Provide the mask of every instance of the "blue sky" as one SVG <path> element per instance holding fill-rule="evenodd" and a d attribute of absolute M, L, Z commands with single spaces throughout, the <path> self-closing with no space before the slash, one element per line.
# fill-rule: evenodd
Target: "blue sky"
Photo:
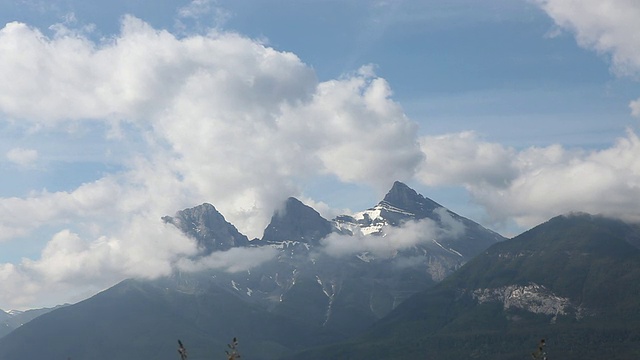
<path fill-rule="evenodd" d="M 0 297 L 0 309 L 46 306 L 81 299 L 127 276 L 152 277 L 168 273 L 183 258 L 198 249 L 158 222 L 160 216 L 209 201 L 243 232 L 258 238 L 275 207 L 288 196 L 296 196 L 328 217 L 373 206 L 397 179 L 406 182 L 423 195 L 508 237 L 559 214 L 580 210 L 639 221 L 640 143 L 636 135 L 640 110 L 640 45 L 638 41 L 640 6 L 629 0 L 585 1 L 532 0 L 442 1 L 388 0 L 111 1 L 0 1 L 0 177 L 0 276 L 8 290 Z"/>

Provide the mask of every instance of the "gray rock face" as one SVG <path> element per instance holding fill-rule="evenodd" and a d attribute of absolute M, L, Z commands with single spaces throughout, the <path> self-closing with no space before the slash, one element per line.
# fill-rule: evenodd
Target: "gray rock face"
<path fill-rule="evenodd" d="M 330 222 L 322 217 L 318 212 L 294 198 L 291 197 L 286 200 L 284 208 L 278 211 L 273 215 L 269 224 L 265 230 L 263 235 L 262 240 L 266 242 L 277 242 L 293 240 L 307 243 L 317 245 L 320 240 L 332 232 L 332 226 Z"/>
<path fill-rule="evenodd" d="M 237 230 L 235 226 L 226 221 L 223 215 L 219 213 L 213 205 L 206 203 L 195 207 L 179 211 L 172 217 L 167 215 L 161 219 L 165 222 L 172 224 L 188 235 L 197 240 L 199 247 L 203 249 L 203 255 L 207 255 L 214 251 L 228 250 L 233 247 L 241 246 L 245 246 L 249 244 L 248 238 Z"/>
<path fill-rule="evenodd" d="M 526 285 L 513 285 L 489 289 L 477 289 L 472 292 L 473 296 L 479 303 L 494 302 L 502 303 L 505 310 L 510 309 L 520 309 L 537 314 L 554 315 L 580 314 L 582 312 L 579 306 L 573 305 L 569 298 L 558 296 L 544 286 L 533 283 Z M 575 317 L 579 318 L 579 315 Z"/>
<path fill-rule="evenodd" d="M 433 215 L 434 210 L 443 206 L 429 199 L 422 196 L 402 182 L 396 181 L 381 203 L 393 208 L 400 209 L 407 213 L 411 214 L 417 219 L 427 218 L 428 217 L 437 220 Z M 389 220 L 392 225 L 399 225 L 405 218 L 401 216 L 396 220 L 390 215 Z"/>

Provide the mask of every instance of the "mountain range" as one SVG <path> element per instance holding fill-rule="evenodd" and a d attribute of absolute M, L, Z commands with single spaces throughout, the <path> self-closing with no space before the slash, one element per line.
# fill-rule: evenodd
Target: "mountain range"
<path fill-rule="evenodd" d="M 268 249 L 274 254 L 271 259 L 252 268 L 231 272 L 217 270 L 177 271 L 171 276 L 155 280 L 126 280 L 88 299 L 41 315 L 0 339 L 0 360 L 59 358 L 109 360 L 141 358 L 175 359 L 178 338 L 186 345 L 191 360 L 219 358 L 235 336 L 244 359 L 528 359 L 542 338 L 546 339 L 546 351 L 555 359 L 636 359 L 640 354 L 640 314 L 637 299 L 640 292 L 640 226 L 589 214 L 561 215 L 509 240 L 415 192 L 405 184 L 396 181 L 383 200 L 369 209 L 329 220 L 295 198 L 288 198 L 273 216 L 260 239 L 248 239 L 210 204 L 204 204 L 161 218 L 194 239 L 202 251 L 191 260 L 196 261 L 231 251 Z"/>
<path fill-rule="evenodd" d="M 190 359 L 209 358 L 235 336 L 240 339 L 245 356 L 254 359 L 274 359 L 313 346 L 329 344 L 361 333 L 412 295 L 433 286 L 489 246 L 504 240 L 502 236 L 448 210 L 397 181 L 382 201 L 369 209 L 329 220 L 295 198 L 289 198 L 274 214 L 261 239 L 250 240 L 224 218 L 212 204 L 204 204 L 161 218 L 196 240 L 201 251 L 193 260 L 233 249 L 270 248 L 276 253 L 273 259 L 249 270 L 230 273 L 217 270 L 204 270 L 195 272 L 177 271 L 170 277 L 153 281 L 127 280 L 84 301 L 41 316 L 0 339 L 0 359 L 83 358 L 102 359 L 173 358 L 176 338 L 181 338 L 191 352 Z M 37 342 L 37 347 L 26 345 Z M 367 250 L 373 244 L 374 251 Z"/>
<path fill-rule="evenodd" d="M 520 359 L 529 358 L 541 339 L 545 339 L 547 353 L 550 358 L 565 359 L 640 359 L 640 307 L 638 303 L 640 292 L 640 250 L 637 245 L 640 238 L 640 226 L 584 213 L 556 217 L 514 238 L 492 246 L 439 284 L 414 296 L 400 305 L 358 339 L 345 344 L 297 355 L 301 359 L 324 359 L 337 357 L 352 359 Z"/>

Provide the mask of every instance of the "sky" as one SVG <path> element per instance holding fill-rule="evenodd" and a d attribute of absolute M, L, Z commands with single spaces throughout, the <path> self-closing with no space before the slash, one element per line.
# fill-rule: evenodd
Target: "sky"
<path fill-rule="evenodd" d="M 151 278 L 170 274 L 175 268 L 241 270 L 244 262 L 261 262 L 273 255 L 266 251 L 219 253 L 200 264 L 188 263 L 198 250 L 195 244 L 159 218 L 208 201 L 244 234 L 259 239 L 274 210 L 289 196 L 295 196 L 328 218 L 372 207 L 398 179 L 446 207 L 510 238 L 561 213 L 586 212 L 640 221 L 640 141 L 638 134 L 640 107 L 640 4 L 636 0 L 377 0 L 115 0 L 108 3 L 88 0 L 0 0 L 0 284 L 0 309 L 26 309 L 79 301 L 128 277 Z"/>

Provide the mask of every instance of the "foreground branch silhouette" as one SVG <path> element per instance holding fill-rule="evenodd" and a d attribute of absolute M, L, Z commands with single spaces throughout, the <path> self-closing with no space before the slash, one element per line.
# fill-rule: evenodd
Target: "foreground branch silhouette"
<path fill-rule="evenodd" d="M 180 353 L 181 360 L 187 360 L 187 351 L 182 342 L 180 341 L 182 340 L 178 340 L 179 347 L 178 350 L 179 355 Z"/>
<path fill-rule="evenodd" d="M 234 337 L 231 343 L 226 345 L 230 348 L 224 352 L 227 354 L 227 359 L 230 360 L 240 359 L 242 357 L 241 356 L 238 351 L 237 346 L 238 348 L 238 342 L 236 337 Z"/>
<path fill-rule="evenodd" d="M 541 339 L 539 343 L 538 348 L 535 352 L 532 353 L 532 359 L 537 360 L 547 360 L 546 352 L 544 350 L 545 344 L 546 346 L 545 339 Z"/>

